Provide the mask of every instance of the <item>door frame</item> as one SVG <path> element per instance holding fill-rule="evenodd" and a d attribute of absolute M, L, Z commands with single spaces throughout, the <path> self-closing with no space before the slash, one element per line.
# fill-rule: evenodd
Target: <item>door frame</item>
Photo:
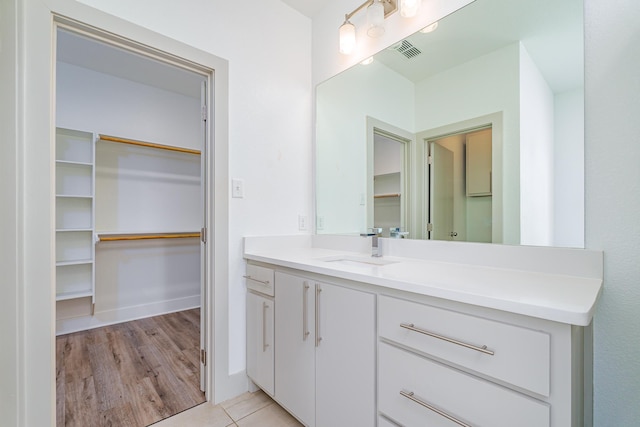
<path fill-rule="evenodd" d="M 403 159 L 404 166 L 403 169 L 401 188 L 401 210 L 402 220 L 405 230 L 409 232 L 409 237 L 412 238 L 414 232 L 413 225 L 413 196 L 412 192 L 413 172 L 412 158 L 415 144 L 415 135 L 410 132 L 394 126 L 380 120 L 367 116 L 366 127 L 367 134 L 366 141 L 367 170 L 366 181 L 366 228 L 368 229 L 374 226 L 373 222 L 374 216 L 374 142 L 375 134 L 383 135 L 388 138 L 403 144 L 404 148 Z"/>
<path fill-rule="evenodd" d="M 427 157 L 429 151 L 428 142 L 448 136 L 462 133 L 466 133 L 483 128 L 491 127 L 492 131 L 492 220 L 494 225 L 492 229 L 492 243 L 503 243 L 504 213 L 505 206 L 503 198 L 503 116 L 502 111 L 419 132 L 416 135 L 416 148 L 417 152 L 415 158 L 417 163 L 415 167 L 417 176 L 416 202 L 423 214 L 417 218 L 419 234 L 417 238 L 428 239 L 428 234 L 427 230 L 429 202 L 428 192 L 429 184 L 429 171 Z"/>
<path fill-rule="evenodd" d="M 61 30 L 89 39 L 97 43 L 102 43 L 124 51 L 131 55 L 137 55 L 156 60 L 199 75 L 205 79 L 200 89 L 200 106 L 204 112 L 209 104 L 209 95 L 206 89 L 214 80 L 214 71 L 194 64 L 190 64 L 181 59 L 162 52 L 152 51 L 147 47 L 123 40 L 116 35 L 108 34 L 96 29 L 90 28 L 80 23 L 70 21 L 58 16 L 54 16 L 53 29 L 55 36 Z M 206 219 L 210 204 L 208 194 L 210 170 L 207 156 L 210 151 L 210 140 L 207 125 L 208 114 L 200 113 L 201 123 L 200 133 L 201 137 L 200 183 L 201 221 L 199 226 L 205 234 L 200 239 L 200 257 L 201 262 L 200 271 L 200 342 L 201 350 L 207 350 L 207 331 L 208 325 L 207 320 L 208 304 L 206 298 L 209 292 L 210 285 L 207 273 L 210 269 L 208 253 L 208 243 L 206 237 Z M 200 369 L 200 388 L 206 395 L 208 382 L 207 380 L 206 361 L 201 352 Z M 53 62 L 57 65 L 57 52 L 53 50 Z M 56 69 L 54 68 L 53 73 L 56 82 Z M 58 44 L 57 37 L 54 37 L 56 47 Z"/>
<path fill-rule="evenodd" d="M 55 188 L 55 149 L 55 24 L 56 20 L 83 25 L 115 36 L 136 46 L 142 46 L 159 55 L 167 55 L 210 70 L 216 77 L 210 82 L 207 130 L 209 137 L 211 153 L 207 159 L 209 172 L 208 185 L 213 194 L 209 201 L 209 215 L 204 219 L 210 235 L 207 280 L 208 360 L 206 374 L 208 384 L 207 401 L 220 402 L 246 386 L 246 381 L 241 385 L 228 374 L 228 256 L 229 239 L 228 228 L 228 95 L 229 73 L 228 61 L 73 0 L 24 0 L 16 3 L 16 91 L 16 146 L 17 214 L 18 220 L 16 249 L 19 292 L 16 296 L 16 333 L 19 338 L 15 349 L 17 390 L 16 407 L 18 425 L 54 425 L 56 408 L 55 371 Z"/>

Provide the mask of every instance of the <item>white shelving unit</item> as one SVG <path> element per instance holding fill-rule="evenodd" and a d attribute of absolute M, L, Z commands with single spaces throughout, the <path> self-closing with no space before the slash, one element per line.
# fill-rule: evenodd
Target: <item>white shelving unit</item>
<path fill-rule="evenodd" d="M 95 137 L 93 133 L 61 128 L 57 128 L 56 133 L 56 295 L 56 301 L 90 297 L 91 303 L 95 303 L 95 254 L 94 239 L 95 217 Z"/>

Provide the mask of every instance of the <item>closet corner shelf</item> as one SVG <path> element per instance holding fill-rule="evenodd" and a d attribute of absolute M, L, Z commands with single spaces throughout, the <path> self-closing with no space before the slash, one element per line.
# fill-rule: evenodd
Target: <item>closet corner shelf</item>
<path fill-rule="evenodd" d="M 396 198 L 401 197 L 401 194 L 399 193 L 388 193 L 384 194 L 378 194 L 374 195 L 375 200 L 376 199 L 381 198 Z"/>
<path fill-rule="evenodd" d="M 75 260 L 67 261 L 63 260 L 61 261 L 57 261 L 56 264 L 57 267 L 66 266 L 80 265 L 89 264 L 93 264 L 93 260 L 91 259 L 83 259 L 79 260 Z"/>
<path fill-rule="evenodd" d="M 124 138 L 100 134 L 98 139 L 101 141 L 113 142 L 139 146 L 166 150 L 179 152 L 184 153 L 197 155 L 201 155 L 201 151 L 193 149 L 186 148 L 166 145 L 149 142 L 142 141 Z"/>
<path fill-rule="evenodd" d="M 56 301 L 60 301 L 73 299 L 89 297 L 93 297 L 93 293 L 90 289 L 86 291 L 69 292 L 56 294 Z"/>
<path fill-rule="evenodd" d="M 56 194 L 56 197 L 59 198 L 64 198 L 73 199 L 71 198 L 80 199 L 90 199 L 94 197 L 91 195 L 71 194 Z"/>
<path fill-rule="evenodd" d="M 166 239 L 189 238 L 200 238 L 200 232 L 179 232 L 157 233 L 119 233 L 101 232 L 96 234 L 97 236 L 96 242 L 124 241 L 141 240 Z"/>
<path fill-rule="evenodd" d="M 61 159 L 56 159 L 56 163 L 58 164 L 62 164 L 75 166 L 92 167 L 93 163 L 78 161 L 67 160 Z"/>

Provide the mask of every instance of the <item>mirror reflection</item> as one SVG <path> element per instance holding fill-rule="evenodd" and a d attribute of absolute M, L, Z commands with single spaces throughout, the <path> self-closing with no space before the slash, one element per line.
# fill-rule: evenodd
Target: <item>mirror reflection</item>
<path fill-rule="evenodd" d="M 438 22 L 435 31 L 419 32 L 375 55 L 369 65 L 357 65 L 317 86 L 316 163 L 317 233 L 357 234 L 371 227 L 382 227 L 384 236 L 391 237 L 555 246 L 584 247 L 583 136 L 584 121 L 582 1 L 518 0 L 478 0 Z"/>

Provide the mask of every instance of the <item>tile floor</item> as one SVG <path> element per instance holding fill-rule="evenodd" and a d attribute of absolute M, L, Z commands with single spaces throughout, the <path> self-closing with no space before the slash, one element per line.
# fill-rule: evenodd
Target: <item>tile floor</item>
<path fill-rule="evenodd" d="M 300 423 L 283 409 L 261 390 L 253 393 L 245 393 L 235 398 L 214 406 L 210 403 L 205 403 L 154 424 L 153 427 L 230 427 L 303 427 Z"/>

